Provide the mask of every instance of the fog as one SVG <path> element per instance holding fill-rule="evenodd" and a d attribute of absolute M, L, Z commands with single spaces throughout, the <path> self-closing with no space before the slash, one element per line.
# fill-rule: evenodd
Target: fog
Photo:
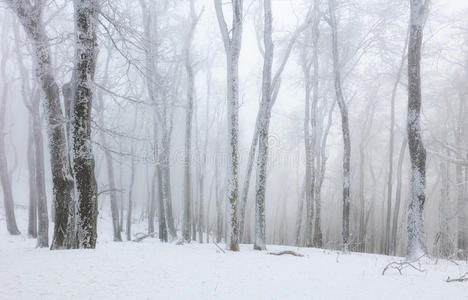
<path fill-rule="evenodd" d="M 232 148 L 228 117 L 232 110 L 228 96 L 226 52 L 213 1 L 195 0 L 191 16 L 190 1 L 148 0 L 134 1 L 100 1 L 96 22 L 97 60 L 92 86 L 91 144 L 94 157 L 99 214 L 97 225 L 112 224 L 112 196 L 118 216 L 117 224 L 125 241 L 129 208 L 131 224 L 146 224 L 147 233 L 169 230 L 169 240 L 224 241 L 228 245 L 231 232 Z M 274 49 L 270 76 L 279 79 L 272 87 L 271 112 L 267 133 L 268 152 L 264 190 L 265 244 L 304 245 L 332 249 L 343 249 L 343 151 L 342 115 L 337 100 L 329 1 L 319 1 L 318 10 L 314 10 L 313 1 L 293 0 L 272 0 L 272 38 Z M 349 250 L 362 252 L 405 255 L 407 250 L 407 208 L 410 202 L 411 166 L 407 145 L 408 72 L 406 44 L 411 4 L 405 0 L 336 0 L 337 41 L 343 98 L 349 114 L 350 149 Z M 468 124 L 466 120 L 468 88 L 468 2 L 460 0 L 433 0 L 430 4 L 422 42 L 421 79 L 422 100 L 421 131 L 427 153 L 424 216 L 425 243 L 429 254 L 447 256 L 468 250 L 468 152 Z M 32 190 L 28 158 L 32 148 L 28 147 L 33 135 L 32 114 L 25 104 L 39 97 L 44 159 L 44 179 L 50 225 L 53 229 L 54 199 L 47 115 L 43 91 L 35 73 L 35 47 L 8 1 L 0 2 L 1 28 L 1 104 L 6 109 L 2 119 L 7 168 L 4 175 L 10 177 L 15 210 L 28 209 Z M 263 1 L 244 0 L 239 65 L 238 142 L 237 213 L 241 213 L 248 166 L 253 166 L 245 209 L 245 222 L 240 244 L 256 243 L 256 201 L 261 193 L 260 161 L 263 153 L 257 151 L 252 164 L 249 154 L 263 97 L 266 49 Z M 76 62 L 74 11 L 71 1 L 43 1 L 43 19 L 50 48 L 52 72 L 59 87 L 61 108 L 65 111 L 66 105 L 62 92 L 64 85 L 72 81 Z M 231 1 L 222 4 L 229 35 L 233 39 Z M 307 179 L 306 134 L 312 141 L 311 173 Z M 167 201 L 171 202 L 176 234 L 172 234 L 167 221 Z M 193 104 L 191 123 L 187 130 L 187 115 L 191 96 Z M 309 243 L 318 229 L 323 237 L 320 244 Z M 390 246 L 392 229 L 396 231 L 395 250 Z M 311 121 L 305 132 L 306 104 Z M 310 204 L 306 201 L 307 186 L 312 186 Z M 394 101 L 394 126 L 391 122 L 392 97 Z M 317 221 L 321 224 L 308 227 L 307 220 Z M 65 124 L 74 124 L 64 111 Z M 163 174 L 168 166 L 171 181 Z M 390 147 L 390 131 L 395 137 Z M 190 71 L 193 75 L 193 92 L 191 86 Z M 187 131 L 192 137 L 187 146 Z M 397 212 L 397 197 L 402 199 Z M 188 237 L 183 226 L 190 228 Z M 319 35 L 314 43 L 315 29 Z M 314 52 L 318 63 L 314 65 Z"/>

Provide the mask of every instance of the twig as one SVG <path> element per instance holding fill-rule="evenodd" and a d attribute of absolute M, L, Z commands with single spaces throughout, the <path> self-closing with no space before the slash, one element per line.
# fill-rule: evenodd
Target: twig
<path fill-rule="evenodd" d="M 444 281 L 449 282 L 461 282 L 468 281 L 468 272 L 467 272 L 461 276 L 462 277 L 452 279 L 449 277 Z"/>
<path fill-rule="evenodd" d="M 276 255 L 278 256 L 287 254 L 299 257 L 304 257 L 304 255 L 290 250 L 284 250 L 286 251 L 274 252 L 268 252 L 268 254 L 272 255 Z"/>
<path fill-rule="evenodd" d="M 156 236 L 156 232 L 151 232 L 153 233 L 145 234 L 133 240 L 133 242 L 139 242 L 149 237 L 154 237 L 155 234 Z M 143 233 L 138 233 L 140 234 L 136 234 L 136 235 L 140 235 Z"/>
<path fill-rule="evenodd" d="M 392 269 L 396 269 L 402 276 L 402 271 L 407 268 L 409 267 L 420 272 L 424 272 L 424 270 L 412 264 L 419 261 L 421 258 L 425 256 L 426 255 L 422 255 L 422 256 L 413 261 L 409 262 L 408 261 L 398 262 L 392 262 L 387 265 L 383 270 L 382 275 L 384 275 L 387 270 L 391 268 Z"/>

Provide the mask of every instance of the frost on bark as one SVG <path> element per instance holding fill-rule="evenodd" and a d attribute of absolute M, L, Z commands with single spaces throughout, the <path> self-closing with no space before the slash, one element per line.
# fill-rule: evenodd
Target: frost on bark
<path fill-rule="evenodd" d="M 333 66 L 336 100 L 340 108 L 344 151 L 343 149 L 343 202 L 342 233 L 343 251 L 345 252 L 349 251 L 349 239 L 350 235 L 349 231 L 350 205 L 350 166 L 351 146 L 347 105 L 344 99 L 342 87 L 342 82 L 338 46 L 338 35 L 336 15 L 336 5 L 335 0 L 328 0 L 329 8 L 329 22 L 332 34 L 332 44 Z"/>
<path fill-rule="evenodd" d="M 70 166 L 68 163 L 68 150 L 66 142 L 64 120 L 59 95 L 59 89 L 54 77 L 50 54 L 48 39 L 42 19 L 42 3 L 39 5 L 32 6 L 29 1 L 13 0 L 8 0 L 8 4 L 18 17 L 32 45 L 36 76 L 41 86 L 45 99 L 45 110 L 47 118 L 49 147 L 52 173 L 54 206 L 56 214 L 55 220 L 54 237 L 51 248 L 56 249 L 66 248 L 65 241 L 67 237 L 67 231 L 69 216 L 69 207 L 73 203 L 74 187 L 74 182 Z"/>
<path fill-rule="evenodd" d="M 239 234 L 238 211 L 238 204 L 239 186 L 238 181 L 239 155 L 238 151 L 239 143 L 238 139 L 239 131 L 238 125 L 239 111 L 239 73 L 238 71 L 241 46 L 243 15 L 243 0 L 232 0 L 232 28 L 228 30 L 223 11 L 221 0 L 214 0 L 217 18 L 222 37 L 226 55 L 227 87 L 227 111 L 228 145 L 229 153 L 228 162 L 227 195 L 229 206 L 228 235 L 229 241 L 225 241 L 231 251 L 239 251 Z"/>
<path fill-rule="evenodd" d="M 421 74 L 420 69 L 423 29 L 427 13 L 428 0 L 410 0 L 410 29 L 408 49 L 408 100 L 407 123 L 407 130 L 408 142 L 411 164 L 410 195 L 407 219 L 407 259 L 414 259 L 426 253 L 423 213 L 424 206 L 426 198 L 425 192 L 426 178 L 426 151 L 422 139 L 420 119 L 422 101 L 421 92 Z"/>
<path fill-rule="evenodd" d="M 257 160 L 256 196 L 255 207 L 255 230 L 254 249 L 259 250 L 266 250 L 265 237 L 265 200 L 268 154 L 268 146 L 269 126 L 271 115 L 271 105 L 272 97 L 271 93 L 272 83 L 272 67 L 274 47 L 272 39 L 272 23 L 271 0 L 264 0 L 264 56 L 263 69 L 262 92 L 262 98 L 260 106 L 261 116 L 259 130 L 259 148 Z"/>
<path fill-rule="evenodd" d="M 98 6 L 97 1 L 89 0 L 74 0 L 75 40 L 75 58 L 73 90 L 74 91 L 73 106 L 73 165 L 75 176 L 78 200 L 78 213 L 79 217 L 78 226 L 79 248 L 95 248 L 97 236 L 97 217 L 98 213 L 97 198 L 97 185 L 94 172 L 95 164 L 92 148 L 91 139 L 91 112 L 93 97 L 93 88 L 92 83 L 94 79 L 97 52 L 96 29 Z"/>

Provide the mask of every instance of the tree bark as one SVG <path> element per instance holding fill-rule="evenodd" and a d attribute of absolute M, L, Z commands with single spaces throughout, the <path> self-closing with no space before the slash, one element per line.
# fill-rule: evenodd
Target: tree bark
<path fill-rule="evenodd" d="M 238 68 L 241 45 L 243 18 L 243 0 L 232 0 L 232 28 L 229 34 L 222 8 L 221 0 L 214 0 L 215 8 L 219 26 L 223 40 L 226 57 L 227 72 L 226 76 L 227 88 L 227 104 L 228 144 L 229 148 L 227 196 L 229 204 L 229 224 L 228 233 L 229 241 L 225 241 L 231 251 L 239 251 L 239 234 L 238 211 L 238 200 L 239 188 L 238 179 L 239 157 L 238 149 L 239 145 L 238 137 L 239 135 L 239 75 Z"/>
<path fill-rule="evenodd" d="M 48 39 L 42 19 L 42 6 L 38 7 L 33 7 L 24 1 L 17 1 L 9 0 L 8 3 L 19 19 L 29 39 L 33 46 L 33 53 L 35 64 L 35 72 L 45 96 L 45 108 L 48 124 L 48 135 L 52 173 L 54 205 L 56 214 L 55 219 L 54 238 L 52 244 L 51 249 L 60 249 L 70 247 L 66 245 L 66 238 L 71 239 L 74 237 L 68 237 L 68 225 L 70 217 L 69 206 L 73 205 L 74 189 L 74 182 L 72 172 L 68 160 L 68 150 L 66 142 L 64 120 L 59 97 L 59 89 L 54 77 L 50 54 Z"/>
<path fill-rule="evenodd" d="M 407 259 L 414 259 L 426 253 L 423 212 L 426 197 L 425 193 L 426 177 L 426 151 L 422 139 L 420 119 L 422 101 L 421 92 L 421 74 L 420 69 L 423 29 L 427 13 L 427 7 L 428 1 L 418 0 L 411 0 L 409 45 L 408 48 L 408 100 L 407 129 L 408 141 L 411 164 L 411 176 L 410 185 L 411 189 L 407 220 Z"/>
<path fill-rule="evenodd" d="M 332 34 L 332 42 L 333 64 L 335 88 L 336 100 L 340 109 L 343 140 L 343 216 L 342 220 L 343 222 L 342 227 L 343 249 L 344 253 L 349 251 L 349 227 L 350 205 L 350 169 L 351 147 L 350 133 L 349 129 L 348 110 L 347 105 L 344 99 L 342 88 L 342 80 L 341 76 L 339 55 L 338 48 L 338 34 L 336 16 L 335 17 L 336 9 L 336 5 L 335 0 L 329 0 L 329 5 L 330 23 Z"/>
<path fill-rule="evenodd" d="M 95 164 L 91 141 L 91 113 L 93 97 L 93 86 L 90 84 L 93 82 L 96 65 L 97 52 L 96 25 L 99 9 L 97 1 L 91 0 L 74 0 L 75 18 L 75 47 L 74 88 L 73 145 L 74 152 L 73 165 L 75 175 L 78 199 L 79 231 L 79 248 L 95 248 L 97 237 L 97 217 L 98 213 L 97 198 L 97 185 L 94 172 Z"/>

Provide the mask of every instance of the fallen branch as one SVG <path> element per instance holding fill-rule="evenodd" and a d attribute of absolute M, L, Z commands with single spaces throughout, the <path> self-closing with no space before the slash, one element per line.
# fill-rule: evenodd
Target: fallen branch
<path fill-rule="evenodd" d="M 223 253 L 227 253 L 215 242 L 214 243 L 218 249 L 222 251 Z"/>
<path fill-rule="evenodd" d="M 140 237 L 138 237 L 132 241 L 135 242 L 139 242 L 149 237 L 154 237 L 157 233 L 155 232 L 151 232 L 153 233 L 146 234 L 138 233 L 134 235 L 136 236 L 140 235 Z"/>
<path fill-rule="evenodd" d="M 406 261 L 400 262 L 392 262 L 387 265 L 383 270 L 382 275 L 384 275 L 387 270 L 390 269 L 396 269 L 402 276 L 402 271 L 407 268 L 411 268 L 420 272 L 424 272 L 424 270 L 419 266 L 415 266 L 414 263 L 419 262 L 420 259 L 426 255 L 422 255 L 422 256 L 415 260 L 410 262 Z"/>
<path fill-rule="evenodd" d="M 305 255 L 289 250 L 284 250 L 286 251 L 274 252 L 268 252 L 268 254 L 273 255 L 278 255 L 276 256 L 285 255 L 291 255 L 299 257 L 303 257 Z"/>
<path fill-rule="evenodd" d="M 449 277 L 444 281 L 449 282 L 461 282 L 468 281 L 468 272 L 467 272 L 461 276 L 462 277 L 452 279 Z"/>

